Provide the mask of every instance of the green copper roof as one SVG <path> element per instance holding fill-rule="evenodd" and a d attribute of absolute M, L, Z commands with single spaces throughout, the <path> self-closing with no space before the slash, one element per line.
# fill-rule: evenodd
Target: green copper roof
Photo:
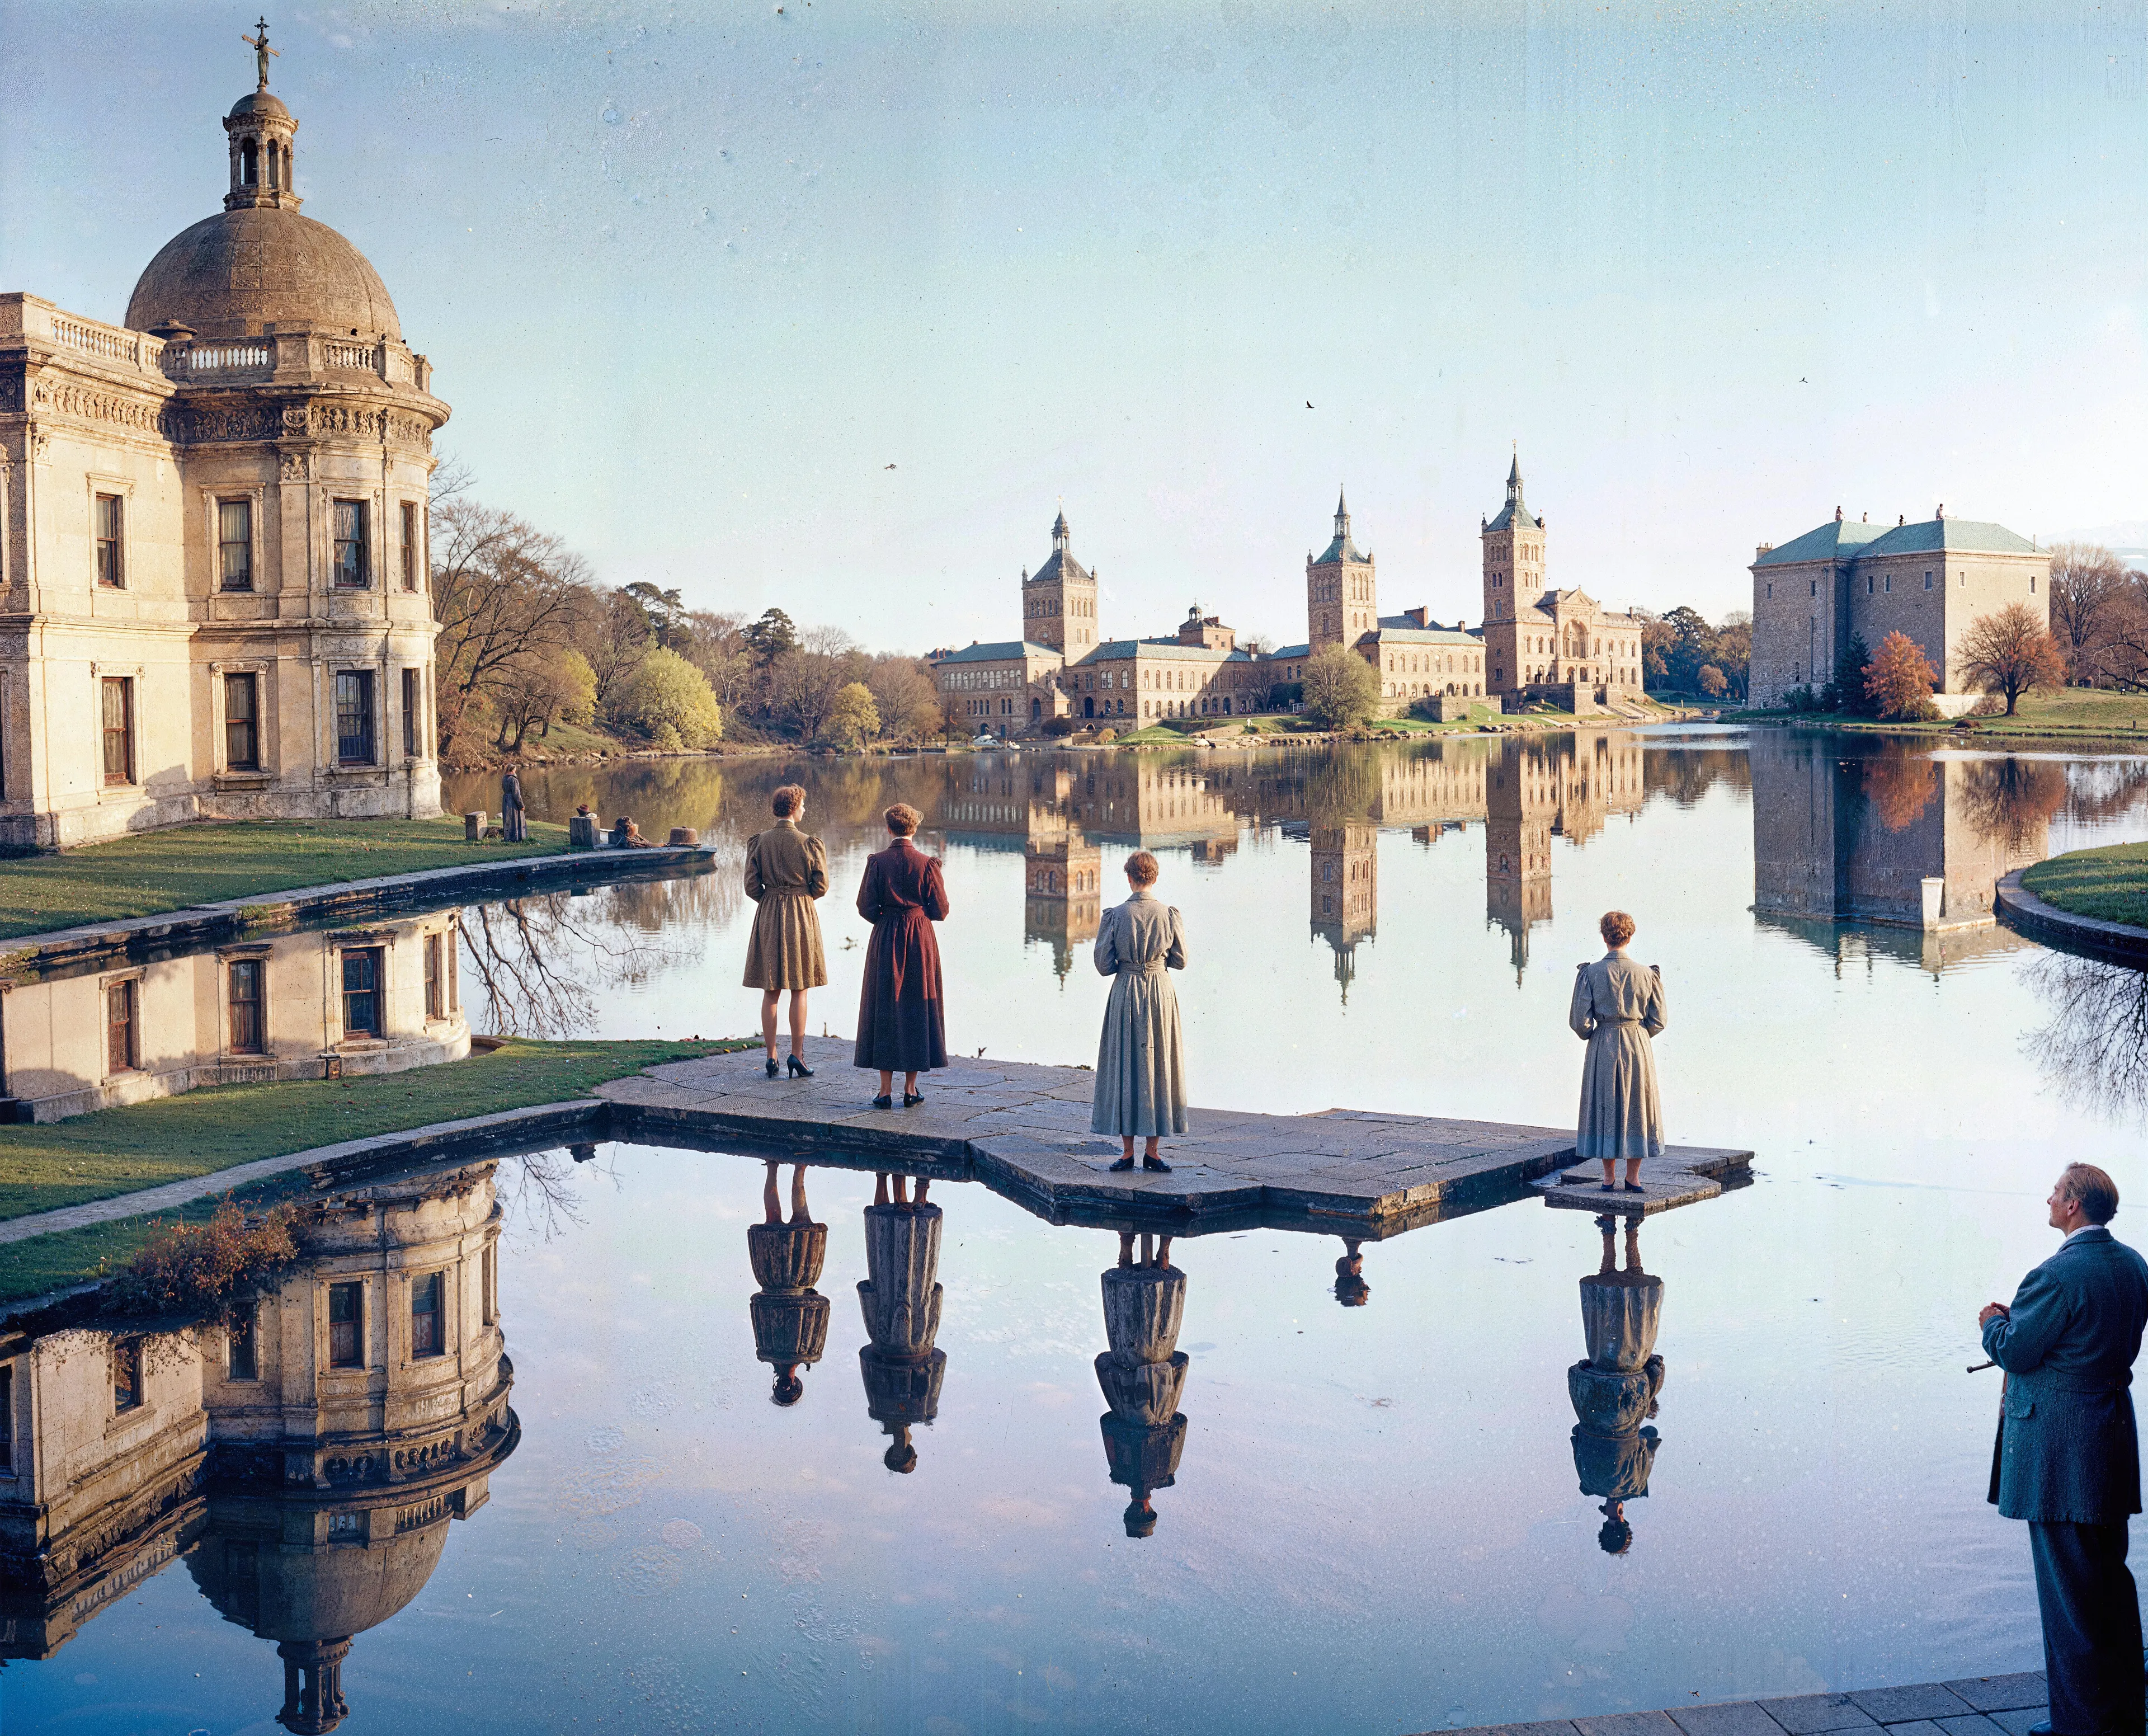
<path fill-rule="evenodd" d="M 1011 641 L 976 644 L 930 660 L 936 664 L 1016 660 L 1026 657 L 1049 657 L 1061 655 L 1053 648 L 1026 641 Z"/>
<path fill-rule="evenodd" d="M 1990 553 L 2029 554 L 2037 552 L 2033 543 L 1996 523 L 1937 519 L 1892 528 L 1859 550 L 1859 558 L 1956 551 Z"/>

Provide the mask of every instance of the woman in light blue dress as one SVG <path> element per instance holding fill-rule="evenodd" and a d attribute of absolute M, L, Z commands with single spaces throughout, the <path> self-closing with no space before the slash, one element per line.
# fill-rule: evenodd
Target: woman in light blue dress
<path fill-rule="evenodd" d="M 1187 961 L 1180 912 L 1155 898 L 1151 891 L 1160 872 L 1154 855 L 1140 850 L 1125 864 L 1132 893 L 1127 901 L 1104 912 L 1092 954 L 1098 973 L 1114 978 L 1106 1011 L 1096 1071 L 1092 1131 L 1121 1137 L 1123 1154 L 1111 1169 L 1125 1172 L 1134 1168 L 1133 1142 L 1137 1136 L 1146 1140 L 1142 1167 L 1152 1172 L 1170 1172 L 1157 1148 L 1159 1136 L 1187 1131 L 1182 1037 L 1179 1009 L 1167 971 L 1183 969 Z"/>

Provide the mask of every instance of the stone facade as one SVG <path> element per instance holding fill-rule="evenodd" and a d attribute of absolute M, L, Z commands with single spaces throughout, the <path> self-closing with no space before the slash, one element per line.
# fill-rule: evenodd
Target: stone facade
<path fill-rule="evenodd" d="M 434 434 L 449 413 L 432 391 L 429 364 L 407 346 L 378 274 L 340 234 L 299 214 L 289 175 L 295 119 L 265 88 L 243 98 L 224 120 L 230 184 L 222 212 L 190 228 L 162 249 L 136 285 L 124 325 L 107 325 L 23 293 L 0 296 L 0 848 L 51 849 L 197 818 L 437 814 L 427 503 Z"/>
<path fill-rule="evenodd" d="M 1968 705 L 1960 666 L 1961 640 L 1979 621 L 2012 604 L 2024 604 L 2048 622 L 2050 554 L 2000 524 L 1946 519 L 1942 504 L 1931 520 L 1888 528 L 1846 520 L 1839 507 L 1834 519 L 1780 545 L 1760 544 L 1751 568 L 1754 591 L 1750 695 L 1756 706 L 1781 705 L 1794 689 L 1818 689 L 1845 673 L 1853 640 L 1862 640 L 1869 654 L 1891 632 L 1900 631 L 1916 642 L 1941 680 L 1935 695 L 1960 697 L 1960 710 Z"/>
<path fill-rule="evenodd" d="M 58 973 L 0 986 L 0 1100 L 16 1115 L 45 1121 L 211 1085 L 396 1071 L 466 1056 L 471 1035 L 459 999 L 459 915 L 452 911 L 349 928 L 279 936 L 122 967 Z"/>

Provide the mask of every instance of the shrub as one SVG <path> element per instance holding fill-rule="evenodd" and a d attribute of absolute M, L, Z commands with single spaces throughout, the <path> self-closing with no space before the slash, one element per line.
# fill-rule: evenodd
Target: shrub
<path fill-rule="evenodd" d="M 290 1231 L 296 1208 L 288 1202 L 275 1206 L 258 1219 L 251 1218 L 234 1201 L 226 1198 L 205 1223 L 153 1224 L 151 1239 L 106 1288 L 106 1307 L 113 1312 L 133 1313 L 198 1312 L 227 1306 L 255 1292 L 297 1259 L 299 1251 Z"/>
<path fill-rule="evenodd" d="M 1055 716 L 1044 720 L 1041 733 L 1050 738 L 1061 738 L 1076 733 L 1081 726 L 1077 720 L 1071 716 Z"/>
<path fill-rule="evenodd" d="M 1809 713 L 1820 708 L 1820 698 L 1809 683 L 1788 690 L 1783 697 L 1784 708 L 1794 713 Z"/>
<path fill-rule="evenodd" d="M 2006 707 L 2003 700 L 1996 695 L 1987 693 L 1978 699 L 1967 715 L 1972 717 L 1984 718 L 2005 715 Z"/>
<path fill-rule="evenodd" d="M 871 691 L 866 683 L 853 681 L 840 689 L 822 727 L 822 739 L 846 750 L 854 750 L 880 734 L 881 716 Z"/>
<path fill-rule="evenodd" d="M 1312 658 L 1306 666 L 1303 688 L 1307 712 L 1328 728 L 1338 730 L 1369 719 L 1378 707 L 1378 680 L 1371 666 L 1354 651 L 1342 645 L 1330 645 Z"/>
<path fill-rule="evenodd" d="M 667 725 L 684 746 L 700 749 L 721 737 L 722 717 L 713 690 L 703 672 L 675 652 L 660 648 L 646 656 L 623 692 L 617 711 L 620 720 L 655 740 Z"/>

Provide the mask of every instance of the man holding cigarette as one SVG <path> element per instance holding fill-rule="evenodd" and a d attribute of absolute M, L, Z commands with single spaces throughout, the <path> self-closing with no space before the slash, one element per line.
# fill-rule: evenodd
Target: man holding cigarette
<path fill-rule="evenodd" d="M 2105 1228 L 2119 1205 L 2116 1187 L 2103 1169 L 2075 1162 L 2064 1171 L 2049 1198 L 2050 1227 L 2065 1233 L 2060 1251 L 2025 1277 L 2011 1305 L 1988 1304 L 1979 1316 L 1985 1352 L 2007 1373 L 1989 1498 L 2005 1517 L 2028 1521 L 2045 1650 L 2050 1715 L 2030 1736 L 2140 1736 L 2145 1716 L 2142 1638 L 2137 1592 L 2126 1563 L 2129 1516 L 2140 1510 L 2139 1448 L 2129 1382 L 2148 1317 L 2148 1262 Z"/>

